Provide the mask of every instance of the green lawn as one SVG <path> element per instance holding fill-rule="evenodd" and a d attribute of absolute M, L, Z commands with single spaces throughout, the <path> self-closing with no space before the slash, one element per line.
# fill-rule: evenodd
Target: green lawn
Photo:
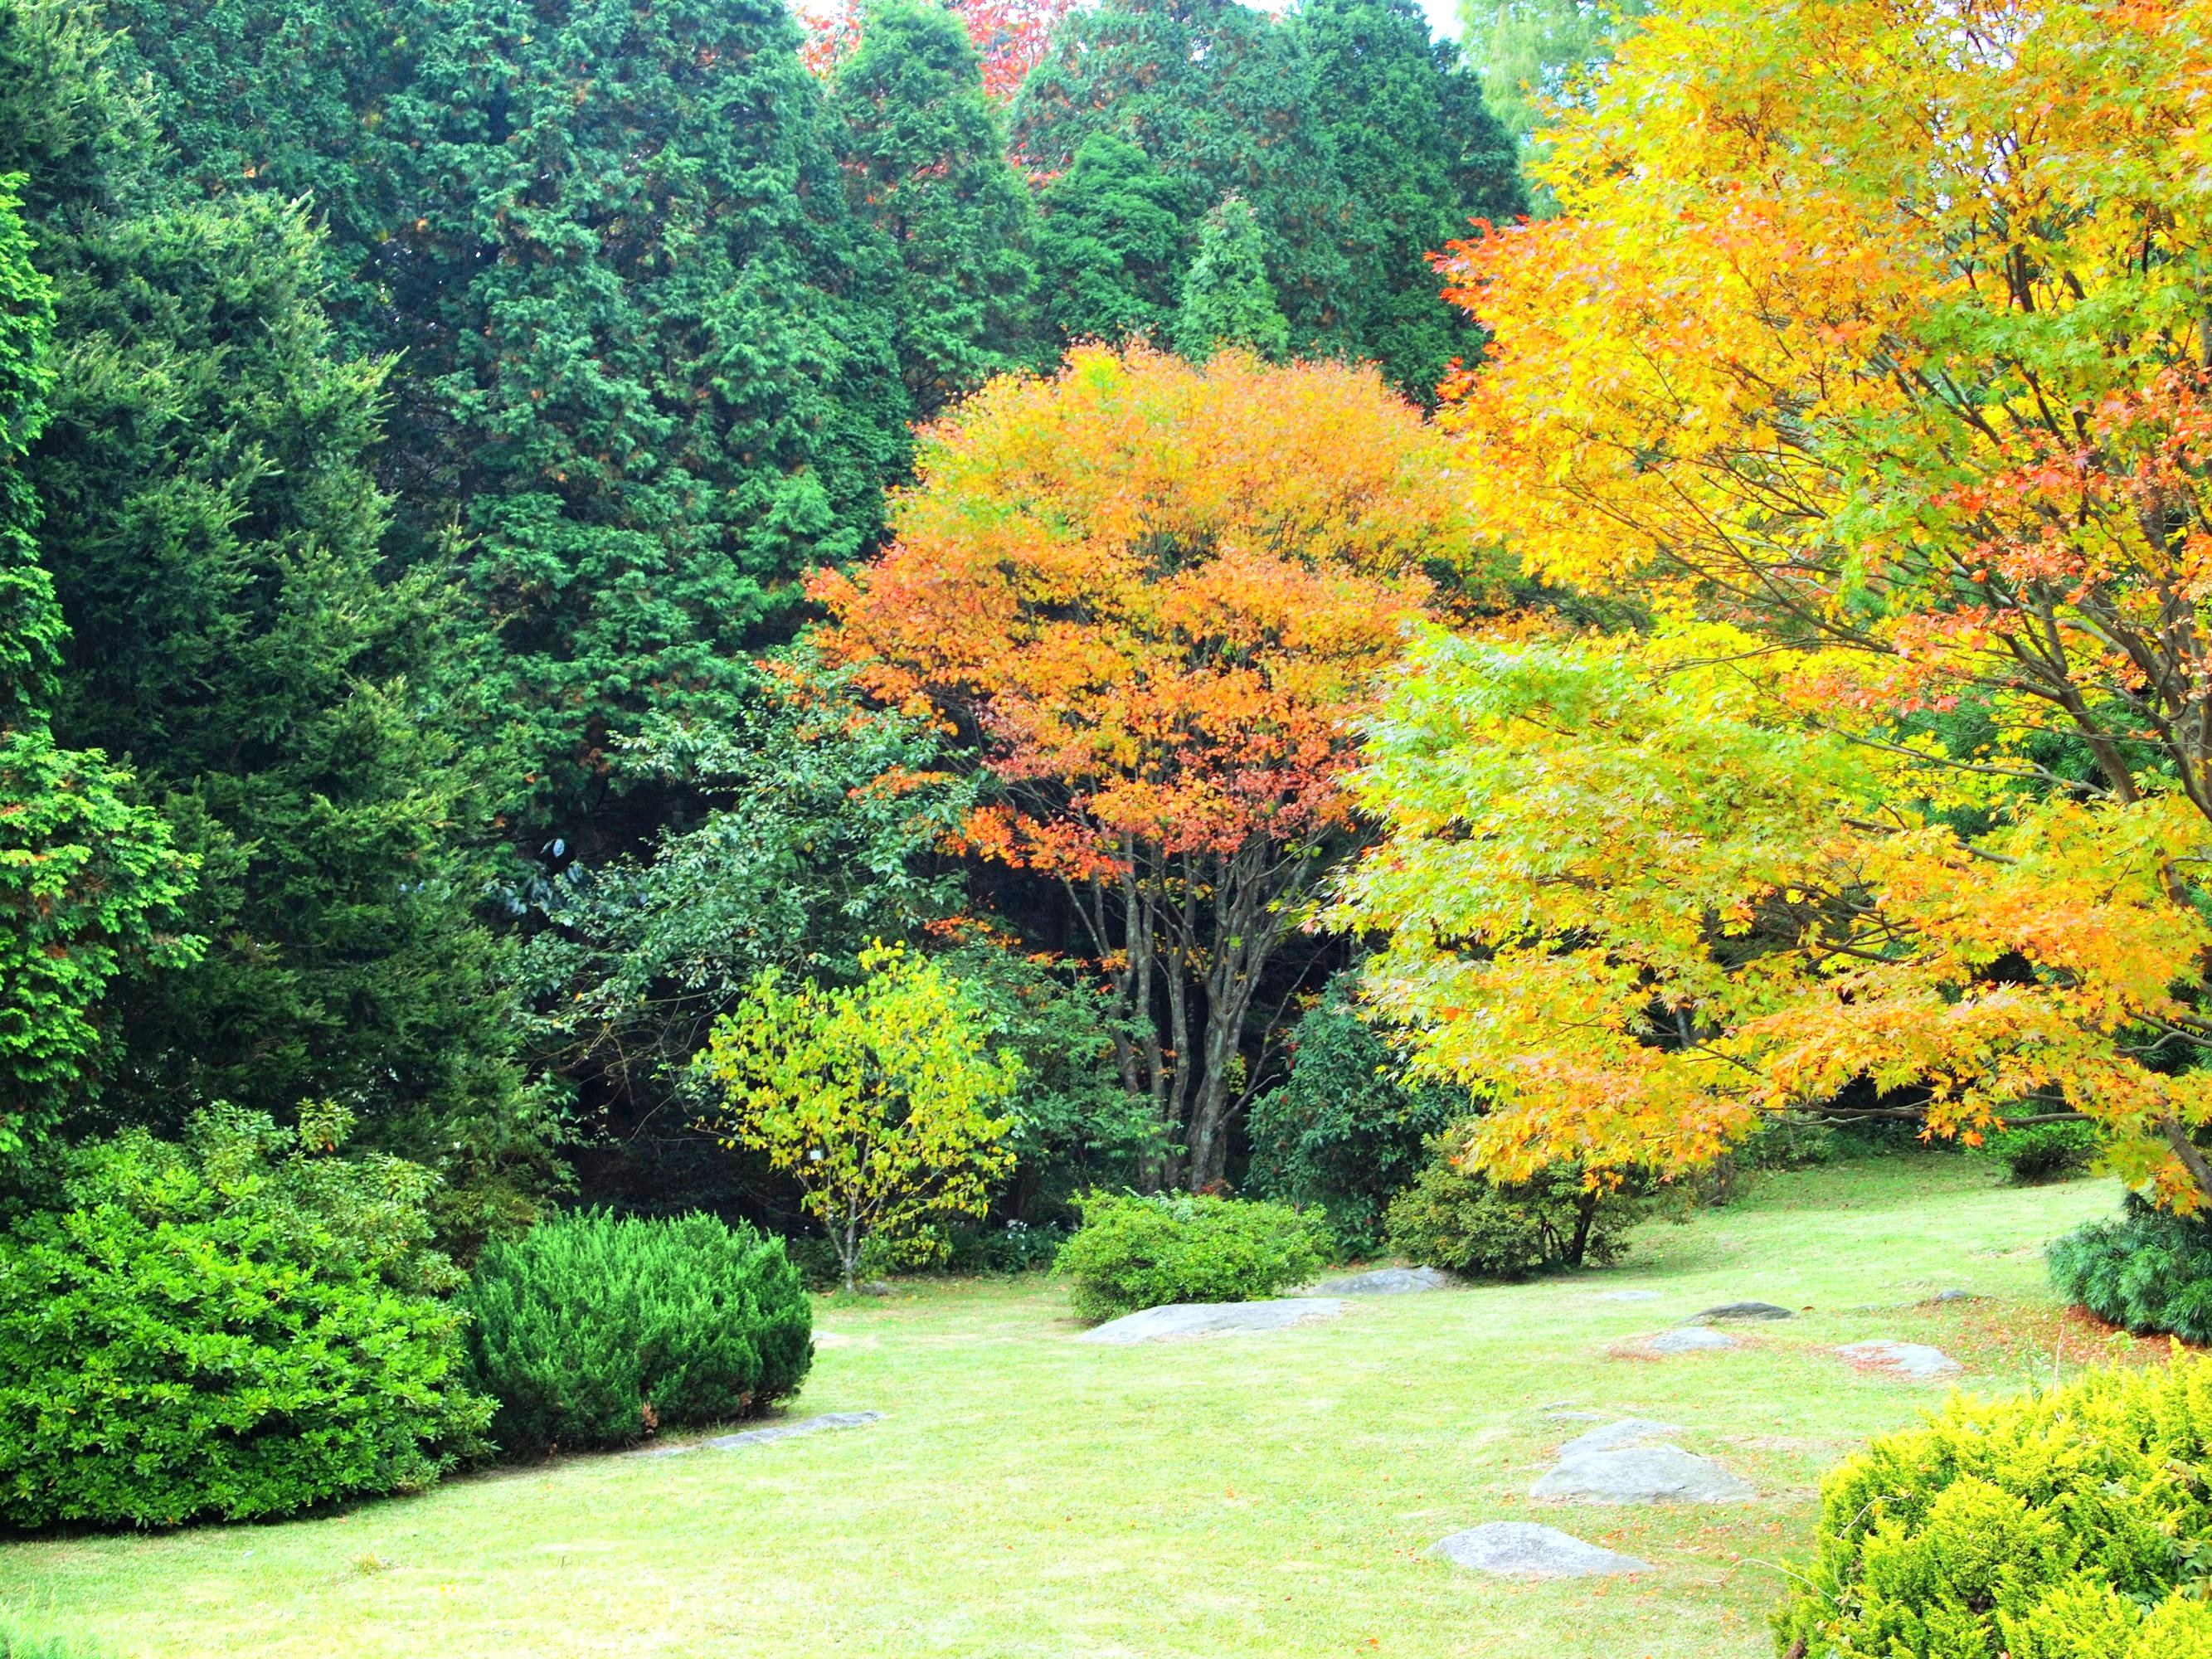
<path fill-rule="evenodd" d="M 1083 1345 L 1051 1281 L 945 1283 L 881 1300 L 819 1304 L 825 1344 L 793 1414 L 881 1408 L 888 1420 L 854 1431 L 677 1459 L 598 1456 L 456 1480 L 429 1494 L 301 1522 L 14 1544 L 0 1549 L 0 1601 L 119 1656 L 716 1656 L 733 1659 L 937 1654 L 1014 1659 L 1372 1654 L 1503 1659 L 1699 1659 L 1771 1652 L 1763 1626 L 1784 1560 L 1804 1547 L 1819 1472 L 1869 1435 L 1908 1421 L 1943 1389 L 1854 1371 L 1828 1351 L 1854 1338 L 1891 1335 L 1939 1344 L 1967 1364 L 1969 1388 L 2009 1392 L 2111 1346 L 2056 1309 L 2042 1280 L 2041 1245 L 2117 1201 L 2109 1182 L 2009 1190 L 1978 1159 L 1925 1155 L 1767 1177 L 1737 1206 L 1646 1229 L 1623 1267 L 1561 1280 L 1362 1302 L 1337 1323 L 1119 1351 Z M 1524 1498 L 1553 1446 L 1577 1430 L 1541 1414 L 1552 1405 L 1608 1408 L 1685 1424 L 1688 1448 L 1714 1454 L 1760 1487 L 1762 1502 L 1727 1510 L 1543 1509 Z M 1501 1584 L 1424 1556 L 1437 1537 L 1487 1519 L 1537 1517 L 1659 1564 L 1650 1577 L 1576 1584 Z M 1794 1322 L 1745 1329 L 1739 1351 L 1651 1360 L 1617 1349 L 1711 1303 L 1746 1297 L 1809 1309 Z M 1625 1287 L 1662 1293 L 1642 1305 L 1598 1299 Z M 1991 1301 L 1922 1304 L 1955 1286 Z"/>

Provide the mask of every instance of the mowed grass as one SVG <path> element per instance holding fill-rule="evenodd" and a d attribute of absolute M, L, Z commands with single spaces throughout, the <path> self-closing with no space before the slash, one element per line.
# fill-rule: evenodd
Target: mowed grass
<path fill-rule="evenodd" d="M 2112 1182 L 2010 1189 L 1979 1159 L 1921 1154 L 1765 1177 L 1735 1206 L 1644 1229 L 1623 1267 L 1551 1281 L 1361 1301 L 1338 1322 L 1126 1350 L 1085 1346 L 1051 1280 L 933 1284 L 880 1301 L 823 1300 L 817 1325 L 830 1335 L 791 1415 L 879 1408 L 887 1420 L 854 1431 L 679 1458 L 585 1457 L 454 1480 L 429 1493 L 302 1522 L 15 1543 L 0 1549 L 0 1602 L 118 1656 L 717 1656 L 717 1659 L 933 1655 L 1029 1659 L 1370 1654 L 1519 1659 L 1701 1659 L 1771 1653 L 1765 1614 L 1809 1530 L 1820 1471 L 1866 1439 L 1941 1401 L 1946 1389 L 1854 1370 L 1831 1350 L 1877 1335 L 1937 1343 L 1966 1364 L 1966 1388 L 2010 1393 L 2107 1353 L 2142 1358 L 2155 1346 L 2111 1340 L 2057 1309 L 2045 1283 L 2040 1249 L 2053 1235 L 2117 1205 Z M 1525 1497 L 1554 1448 L 1583 1426 L 1544 1414 L 1565 1407 L 1663 1418 L 1759 1487 L 1759 1503 L 1724 1509 L 1547 1507 Z M 1654 1561 L 1657 1572 L 1632 1580 L 1510 1584 L 1473 1575 L 1425 1554 L 1445 1534 L 1490 1519 L 1537 1518 Z M 1736 1352 L 1644 1358 L 1630 1344 L 1716 1302 L 1757 1298 L 1805 1310 L 1790 1322 L 1741 1327 Z M 1924 1298 L 1956 1287 L 1990 1299 L 1937 1304 Z M 1658 1291 L 1649 1304 L 1601 1299 L 1623 1288 Z"/>

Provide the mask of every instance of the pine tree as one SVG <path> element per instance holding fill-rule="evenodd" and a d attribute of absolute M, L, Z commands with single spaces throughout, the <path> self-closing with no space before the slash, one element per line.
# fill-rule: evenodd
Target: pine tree
<path fill-rule="evenodd" d="M 1263 238 L 1267 267 L 1297 353 L 1356 351 L 1356 320 L 1347 307 L 1353 281 L 1346 253 L 1353 211 L 1320 112 L 1327 101 L 1293 27 L 1231 0 L 1111 0 L 1096 9 L 1073 11 L 1055 33 L 1046 57 L 1027 78 L 1015 102 L 1011 136 L 1016 153 L 1042 172 L 1069 170 L 1085 142 L 1105 134 L 1139 146 L 1176 190 L 1176 219 L 1191 231 L 1224 196 L 1237 193 L 1249 204 Z M 1184 235 L 1165 293 L 1176 296 L 1197 246 L 1194 234 Z M 1113 335 L 1121 317 L 1063 320 L 1070 333 Z"/>
<path fill-rule="evenodd" d="M 1249 206 L 1233 195 L 1209 213 L 1200 230 L 1198 250 L 1184 281 L 1173 331 L 1177 349 L 1194 361 L 1204 362 L 1223 347 L 1242 347 L 1267 360 L 1279 362 L 1288 350 L 1288 326 L 1267 279 L 1261 238 Z"/>
<path fill-rule="evenodd" d="M 838 68 L 830 109 L 840 125 L 848 193 L 856 214 L 884 236 L 898 259 L 891 305 L 900 372 L 916 417 L 926 421 L 988 377 L 1033 356 L 1035 264 L 1031 252 L 1032 210 L 1028 187 L 1006 159 L 1004 141 L 984 93 L 981 59 L 959 16 L 930 0 L 885 0 L 866 12 L 860 45 Z"/>
<path fill-rule="evenodd" d="M 160 83 L 183 90 L 190 114 L 167 129 L 201 177 L 292 192 L 357 171 L 370 150 L 392 179 L 349 186 L 336 217 L 355 337 L 406 354 L 397 376 L 392 458 L 404 547 L 433 549 L 452 514 L 469 538 L 468 580 L 499 632 L 481 680 L 505 728 L 482 735 L 512 745 L 525 763 L 517 833 L 589 857 L 650 833 L 660 804 L 620 801 L 619 744 L 654 717 L 714 724 L 747 696 L 747 648 L 782 617 L 800 571 L 857 554 L 877 532 L 882 482 L 904 465 L 908 410 L 893 357 L 889 252 L 847 209 L 820 93 L 799 59 L 799 28 L 780 0 L 733 0 L 713 6 L 473 0 L 386 8 L 380 0 L 320 0 L 301 24 L 288 0 L 123 0 L 118 10 Z M 362 45 L 362 79 L 294 72 L 335 40 Z"/>
<path fill-rule="evenodd" d="M 1475 233 L 1471 220 L 1507 224 L 1528 210 L 1513 142 L 1485 106 L 1480 83 L 1448 46 L 1432 41 L 1425 17 L 1413 0 L 1306 0 L 1293 19 L 1319 82 L 1329 89 L 1323 118 L 1354 208 L 1352 258 L 1359 345 L 1409 397 L 1428 403 L 1452 358 L 1474 358 L 1482 337 L 1468 314 L 1444 303 L 1428 255 Z"/>
<path fill-rule="evenodd" d="M 324 254 L 303 209 L 264 194 L 179 198 L 155 169 L 161 151 L 129 134 L 141 115 L 90 15 L 64 0 L 0 0 L 0 109 L 27 115 L 0 131 L 0 164 L 30 174 L 38 258 L 55 288 L 57 357 L 46 426 L 24 466 L 42 514 L 35 535 L 71 628 L 53 720 L 61 738 L 128 757 L 202 872 L 186 916 L 211 945 L 191 971 L 136 975 L 112 998 L 129 1063 L 112 1103 L 118 1112 L 168 1121 L 214 1097 L 282 1113 L 315 1096 L 348 1099 L 378 1144 L 439 1162 L 479 1212 L 519 1201 L 509 1176 L 530 1181 L 535 1128 L 514 1061 L 512 1007 L 498 987 L 501 951 L 472 914 L 488 876 L 460 843 L 484 818 L 483 756 L 464 750 L 453 729 L 457 604 L 449 573 L 426 561 L 393 574 L 381 546 L 390 513 L 368 464 L 379 437 L 384 369 L 371 362 L 337 362 L 319 302 Z"/>
<path fill-rule="evenodd" d="M 1051 178 L 1039 191 L 1038 258 L 1042 313 L 1049 337 L 1060 349 L 1087 338 L 1114 343 L 1164 332 L 1175 313 L 1183 252 L 1183 185 L 1164 176 L 1143 149 L 1121 137 L 1100 131 L 1082 139 L 1066 169 Z"/>

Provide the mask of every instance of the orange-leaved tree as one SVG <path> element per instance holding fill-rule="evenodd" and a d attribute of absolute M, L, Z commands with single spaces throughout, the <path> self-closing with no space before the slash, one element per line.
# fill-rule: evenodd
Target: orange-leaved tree
<path fill-rule="evenodd" d="M 1354 824 L 1343 777 L 1379 678 L 1431 600 L 1431 567 L 1468 568 L 1473 539 L 1443 447 L 1423 419 L 1367 369 L 1320 362 L 1275 368 L 1231 351 L 1202 366 L 1138 347 L 1078 349 L 1056 376 L 1000 378 L 921 440 L 918 483 L 894 502 L 895 541 L 872 564 L 817 578 L 812 590 L 831 615 L 820 648 L 884 700 L 933 714 L 963 735 L 996 791 L 965 832 L 970 850 L 1060 883 L 1124 1014 L 1141 1034 L 1118 1051 L 1125 1086 L 1151 1103 L 1170 1153 L 1150 1176 L 1201 1187 L 1223 1176 L 1230 1122 L 1256 1068 L 1249 1036 L 1263 976 L 1324 872 L 1350 848 Z"/>
<path fill-rule="evenodd" d="M 1443 648 L 1379 730 L 1367 796 L 1394 830 L 1346 900 L 1345 921 L 1395 932 L 1373 982 L 1441 1072 L 1483 1075 L 1503 1096 L 1480 1146 L 1501 1168 L 1569 1152 L 1601 1162 L 1696 1163 L 1777 1110 L 1825 1105 L 1849 1089 L 1920 1103 L 1935 1130 L 1972 1134 L 1997 1120 L 2080 1113 L 2105 1128 L 2126 1168 L 2186 1208 L 2212 1194 L 2207 859 L 2212 851 L 2212 381 L 2205 267 L 2212 229 L 2212 8 L 2175 1 L 1686 0 L 1631 40 L 1590 107 L 1563 118 L 1547 173 L 1565 215 L 1459 248 L 1454 292 L 1495 334 L 1492 350 L 1447 401 L 1474 506 L 1533 572 L 1563 586 L 1634 600 L 1657 626 L 1634 641 Z"/>

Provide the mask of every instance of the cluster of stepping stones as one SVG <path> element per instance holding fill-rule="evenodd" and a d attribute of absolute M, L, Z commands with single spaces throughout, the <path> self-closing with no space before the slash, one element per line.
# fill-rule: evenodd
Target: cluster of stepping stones
<path fill-rule="evenodd" d="M 1554 1462 L 1529 1488 L 1532 1499 L 1569 1504 L 1733 1504 L 1754 1499 L 1755 1489 L 1712 1458 L 1690 1452 L 1668 1437 L 1684 1432 L 1678 1425 L 1628 1417 L 1589 1430 L 1559 1447 Z M 1311 1287 L 1315 1294 L 1243 1303 L 1170 1304 L 1151 1308 L 1097 1326 L 1078 1339 L 1087 1343 L 1115 1346 L 1229 1333 L 1274 1331 L 1343 1315 L 1349 1297 L 1412 1294 L 1448 1288 L 1456 1281 L 1435 1269 L 1393 1267 L 1332 1279 Z M 1640 1574 L 1655 1570 L 1648 1560 L 1597 1547 L 1553 1526 L 1525 1522 L 1491 1522 L 1454 1534 L 1432 1547 L 1431 1554 L 1495 1577 L 1546 1579 Z M 1717 1322 L 1782 1321 L 1796 1316 L 1790 1309 L 1752 1300 L 1710 1307 L 1641 1345 L 1650 1353 L 1666 1355 L 1733 1349 L 1736 1339 L 1711 1327 Z M 1835 1352 L 1855 1364 L 1919 1380 L 1958 1371 L 1959 1363 L 1928 1345 L 1876 1339 L 1844 1345 Z M 633 1455 L 662 1456 L 724 1449 L 881 1421 L 881 1411 L 831 1413 L 683 1444 L 652 1447 Z M 1659 1299 L 1656 1291 L 1630 1289 L 1601 1293 L 1600 1300 L 1637 1304 Z M 1592 1421 L 1603 1413 L 1558 1409 L 1556 1419 Z M 1947 1292 L 1936 1300 L 1965 1300 L 1966 1292 Z"/>

